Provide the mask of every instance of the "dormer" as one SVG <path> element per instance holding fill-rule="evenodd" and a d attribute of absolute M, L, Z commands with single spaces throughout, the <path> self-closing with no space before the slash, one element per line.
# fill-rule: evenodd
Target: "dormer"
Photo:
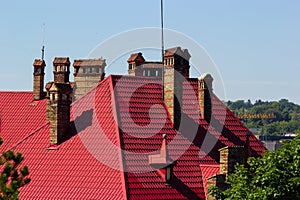
<path fill-rule="evenodd" d="M 167 135 L 165 134 L 163 134 L 163 138 L 162 145 L 160 150 L 160 154 L 152 155 L 149 156 L 149 162 L 150 166 L 154 168 L 159 176 L 161 176 L 161 177 L 167 185 L 171 183 L 173 176 L 173 169 L 175 165 L 176 167 L 176 161 L 172 161 L 169 157 L 167 142 Z"/>

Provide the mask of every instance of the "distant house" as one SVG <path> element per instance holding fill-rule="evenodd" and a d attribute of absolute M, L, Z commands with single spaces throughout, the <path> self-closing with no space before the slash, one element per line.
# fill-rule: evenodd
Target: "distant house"
<path fill-rule="evenodd" d="M 295 139 L 296 135 L 295 133 L 285 133 L 284 135 L 280 136 L 259 136 L 259 140 L 263 143 L 268 150 L 274 151 L 280 148 L 281 148 L 282 144 L 283 141 Z"/>
<path fill-rule="evenodd" d="M 213 78 L 208 74 L 203 74 L 199 79 L 189 77 L 189 51 L 176 47 L 165 51 L 164 63 L 154 62 L 146 62 L 141 53 L 133 54 L 128 61 L 129 76 L 111 75 L 105 78 L 105 60 L 75 60 L 73 64 L 74 68 L 75 82 L 70 82 L 69 78 L 71 61 L 67 58 L 55 58 L 53 62 L 54 81 L 46 84 L 46 92 L 44 92 L 44 71 L 46 64 L 43 60 L 34 60 L 34 76 L 33 91 L 0 91 L 0 133 L 4 141 L 1 150 L 13 149 L 22 152 L 25 158 L 22 164 L 29 166 L 31 182 L 21 189 L 20 198 L 25 199 L 164 199 L 206 199 L 208 184 L 216 184 L 216 180 L 208 183 L 208 179 L 218 174 L 227 174 L 232 171 L 234 163 L 241 162 L 250 156 L 261 156 L 264 146 L 217 97 L 213 92 Z M 162 76 L 165 80 L 162 88 Z M 219 149 L 221 149 L 221 159 Z"/>

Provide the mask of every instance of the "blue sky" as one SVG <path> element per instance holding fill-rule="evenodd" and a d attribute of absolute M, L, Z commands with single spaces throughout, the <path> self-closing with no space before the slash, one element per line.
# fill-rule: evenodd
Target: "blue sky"
<path fill-rule="evenodd" d="M 300 76 L 300 1 L 292 0 L 285 1 L 269 0 L 238 1 L 232 0 L 224 1 L 180 0 L 164 0 L 165 8 L 165 27 L 182 33 L 190 37 L 205 48 L 216 64 L 223 80 L 227 99 L 250 99 L 277 100 L 285 98 L 300 104 Z M 46 76 L 46 81 L 50 81 L 52 77 L 52 69 L 51 62 L 55 56 L 69 56 L 71 60 L 88 56 L 89 52 L 102 42 L 113 35 L 136 28 L 160 27 L 160 0 L 140 1 L 136 0 L 120 1 L 115 0 L 105 1 L 49 1 L 13 1 L 1 1 L 0 22 L 0 55 L 1 59 L 0 90 L 32 90 L 32 65 L 34 58 L 39 58 L 42 40 L 42 28 L 44 22 L 46 29 L 45 38 L 47 67 Z M 125 74 L 127 66 L 124 62 L 124 70 L 119 70 L 113 73 Z"/>

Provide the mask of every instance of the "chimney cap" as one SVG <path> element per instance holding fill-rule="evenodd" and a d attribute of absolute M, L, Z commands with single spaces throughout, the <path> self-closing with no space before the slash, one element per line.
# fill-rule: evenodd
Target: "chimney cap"
<path fill-rule="evenodd" d="M 65 65 L 70 65 L 70 62 L 69 57 L 55 57 L 54 61 L 53 62 L 54 65 L 64 64 Z"/>
<path fill-rule="evenodd" d="M 218 150 L 219 151 L 223 151 L 229 149 L 227 150 L 232 150 L 237 151 L 245 149 L 244 148 L 244 146 L 240 146 L 236 145 L 234 146 L 226 146 Z"/>
<path fill-rule="evenodd" d="M 127 61 L 128 63 L 132 62 L 136 62 L 136 61 L 140 63 L 144 63 L 145 61 L 144 57 L 143 57 L 141 52 L 137 53 L 135 53 L 130 55 L 129 59 Z"/>
<path fill-rule="evenodd" d="M 197 79 L 202 80 L 212 80 L 213 81 L 214 80 L 212 76 L 210 76 L 212 75 L 208 73 L 204 73 Z"/>
<path fill-rule="evenodd" d="M 40 59 L 35 59 L 33 65 L 35 67 L 45 67 L 46 65 L 44 60 Z"/>
<path fill-rule="evenodd" d="M 102 58 L 96 58 L 92 59 L 78 59 L 74 60 L 73 67 L 84 67 L 97 66 L 101 67 L 106 66 L 106 60 Z"/>
<path fill-rule="evenodd" d="M 191 57 L 191 56 L 188 51 L 187 49 L 182 49 L 179 45 L 178 47 L 170 48 L 165 50 L 164 55 L 164 57 L 167 57 L 176 55 L 181 57 L 187 60 L 188 62 L 189 60 Z"/>

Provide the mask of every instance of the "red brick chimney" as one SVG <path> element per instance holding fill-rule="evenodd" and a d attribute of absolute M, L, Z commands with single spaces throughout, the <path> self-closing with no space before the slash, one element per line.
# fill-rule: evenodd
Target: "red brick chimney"
<path fill-rule="evenodd" d="M 145 61 L 144 57 L 143 57 L 141 52 L 138 52 L 140 53 L 131 54 L 130 58 L 127 60 L 128 64 L 128 75 L 137 76 L 141 76 L 143 75 L 143 71 L 140 67 L 141 65 L 145 63 Z"/>
<path fill-rule="evenodd" d="M 33 84 L 33 96 L 34 100 L 40 100 L 44 98 L 45 97 L 45 93 L 43 89 L 44 89 L 44 74 L 45 76 L 44 70 L 46 65 L 44 61 L 44 60 L 39 59 L 35 59 L 33 65 L 34 69 L 33 76 L 34 81 Z"/>
<path fill-rule="evenodd" d="M 209 123 L 210 123 L 212 114 L 212 98 L 213 90 L 212 85 L 213 79 L 211 75 L 209 74 L 204 74 L 198 78 L 198 96 L 200 111 L 201 117 L 207 121 Z"/>
<path fill-rule="evenodd" d="M 189 63 L 190 55 L 186 49 L 183 50 L 179 47 L 174 47 L 176 48 L 167 49 L 164 54 L 164 93 L 164 99 L 174 125 L 174 129 L 178 129 L 180 125 L 181 115 L 182 93 L 182 85 L 185 78 L 189 78 L 189 71 L 190 67 Z"/>
<path fill-rule="evenodd" d="M 50 82 L 46 84 L 47 94 L 47 118 L 50 122 L 50 141 L 51 145 L 59 144 L 64 141 L 66 134 L 69 129 L 70 119 L 70 106 L 72 99 L 73 83 L 69 83 L 69 76 L 70 70 L 69 72 L 70 63 L 69 58 L 55 58 L 53 63 L 54 69 L 53 71 L 54 75 L 54 82 Z"/>
<path fill-rule="evenodd" d="M 53 62 L 53 66 L 54 66 L 53 70 L 54 76 L 54 82 L 59 83 L 65 83 L 69 82 L 70 67 L 70 63 L 69 58 L 55 58 L 55 60 Z"/>

